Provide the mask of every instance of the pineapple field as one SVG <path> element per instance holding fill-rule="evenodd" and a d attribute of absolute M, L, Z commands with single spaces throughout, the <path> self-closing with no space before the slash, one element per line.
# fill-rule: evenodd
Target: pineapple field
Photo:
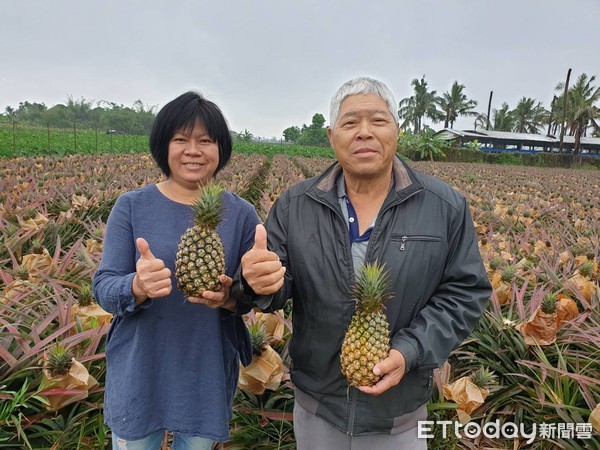
<path fill-rule="evenodd" d="M 478 233 L 480 250 L 494 289 L 486 313 L 473 333 L 434 374 L 434 394 L 428 405 L 430 420 L 482 425 L 493 422 L 537 425 L 537 436 L 531 441 L 520 435 L 497 437 L 450 433 L 438 424 L 432 428 L 429 449 L 600 449 L 600 198 L 600 171 L 504 166 L 469 163 L 413 162 L 412 167 L 445 180 L 467 197 Z M 110 211 L 120 193 L 162 179 L 150 155 L 142 154 L 67 155 L 0 158 L 0 449 L 101 449 L 110 447 L 110 430 L 103 424 L 104 340 L 112 318 L 96 305 L 89 287 L 101 256 L 104 227 Z M 245 318 L 255 344 L 253 362 L 241 372 L 231 425 L 231 440 L 217 446 L 224 449 L 295 449 L 292 423 L 293 391 L 289 377 L 288 342 L 293 331 L 290 305 L 273 315 L 252 311 Z M 253 203 L 263 220 L 279 195 L 289 186 L 321 172 L 334 161 L 324 157 L 236 153 L 217 178 L 224 187 Z"/>

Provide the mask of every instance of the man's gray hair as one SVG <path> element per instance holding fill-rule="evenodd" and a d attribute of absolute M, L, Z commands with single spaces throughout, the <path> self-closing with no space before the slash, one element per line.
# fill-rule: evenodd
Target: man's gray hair
<path fill-rule="evenodd" d="M 332 98 L 330 105 L 330 128 L 333 130 L 338 117 L 341 104 L 347 96 L 361 94 L 365 95 L 369 94 L 373 94 L 377 95 L 385 101 L 391 114 L 396 122 L 398 122 L 397 105 L 394 96 L 388 87 L 381 81 L 366 77 L 358 77 L 348 81 L 341 86 Z"/>

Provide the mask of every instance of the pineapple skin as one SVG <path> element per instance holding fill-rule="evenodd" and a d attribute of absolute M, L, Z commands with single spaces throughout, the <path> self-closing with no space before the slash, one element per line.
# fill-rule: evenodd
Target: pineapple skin
<path fill-rule="evenodd" d="M 377 383 L 382 377 L 373 373 L 373 369 L 376 364 L 388 357 L 390 349 L 389 340 L 389 325 L 385 314 L 382 310 L 370 313 L 358 308 L 346 332 L 341 351 L 341 362 L 342 372 L 345 376 L 350 386 L 371 386 Z"/>
<path fill-rule="evenodd" d="M 203 291 L 218 291 L 222 288 L 218 277 L 225 272 L 224 255 L 221 239 L 216 232 L 204 230 L 197 226 L 193 226 L 186 230 L 179 243 L 175 263 L 176 270 L 175 275 L 179 289 L 188 296 L 199 297 Z"/>

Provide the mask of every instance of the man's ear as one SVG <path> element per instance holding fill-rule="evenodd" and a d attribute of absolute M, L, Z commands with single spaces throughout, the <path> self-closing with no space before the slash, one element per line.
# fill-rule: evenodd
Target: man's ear
<path fill-rule="evenodd" d="M 331 147 L 333 148 L 332 137 L 332 131 L 330 125 L 327 129 L 327 136 Z"/>

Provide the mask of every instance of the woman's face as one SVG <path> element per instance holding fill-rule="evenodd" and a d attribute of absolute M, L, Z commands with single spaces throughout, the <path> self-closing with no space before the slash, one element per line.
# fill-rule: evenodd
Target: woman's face
<path fill-rule="evenodd" d="M 199 183 L 204 184 L 212 179 L 219 163 L 219 156 L 218 143 L 209 136 L 203 124 L 197 122 L 189 135 L 180 130 L 175 133 L 169 143 L 168 152 L 168 163 L 171 173 L 169 178 L 174 182 L 182 186 L 192 190 L 196 190 Z"/>

